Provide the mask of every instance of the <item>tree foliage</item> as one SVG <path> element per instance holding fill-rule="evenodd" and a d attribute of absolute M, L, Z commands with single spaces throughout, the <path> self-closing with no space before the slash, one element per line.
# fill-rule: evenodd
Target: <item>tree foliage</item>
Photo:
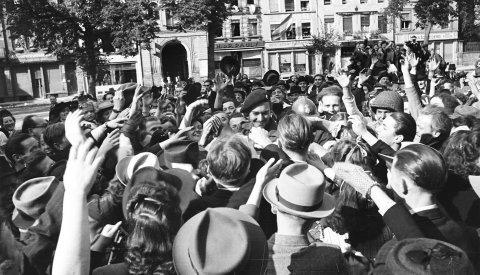
<path fill-rule="evenodd" d="M 52 53 L 61 58 L 72 58 L 76 60 L 79 67 L 86 71 L 89 81 L 89 92 L 95 94 L 95 82 L 98 66 L 105 61 L 105 52 L 115 51 L 125 56 L 132 56 L 138 54 L 138 45 L 142 44 L 144 48 L 149 48 L 151 40 L 155 37 L 155 33 L 159 31 L 154 15 L 154 9 L 146 0 L 69 0 L 56 2 L 47 0 L 6 0 L 7 20 L 12 38 L 29 37 L 33 39 L 35 46 L 45 49 L 47 53 Z"/>
<path fill-rule="evenodd" d="M 338 41 L 339 39 L 338 35 L 337 35 L 333 33 L 328 33 L 328 32 L 322 37 L 316 36 L 312 36 L 313 40 L 312 40 L 311 44 L 307 45 L 306 47 L 309 53 L 321 53 L 334 51 L 336 47 L 340 45 Z"/>
<path fill-rule="evenodd" d="M 418 17 L 417 27 L 426 28 L 429 24 L 432 25 L 446 26 L 450 22 L 452 17 L 456 16 L 456 11 L 453 5 L 453 0 L 420 0 L 414 5 L 414 9 L 417 19 Z"/>
<path fill-rule="evenodd" d="M 402 18 L 402 12 L 409 1 L 407 0 L 391 0 L 388 2 L 388 6 L 384 9 L 383 14 L 388 18 L 394 19 L 398 18 Z"/>

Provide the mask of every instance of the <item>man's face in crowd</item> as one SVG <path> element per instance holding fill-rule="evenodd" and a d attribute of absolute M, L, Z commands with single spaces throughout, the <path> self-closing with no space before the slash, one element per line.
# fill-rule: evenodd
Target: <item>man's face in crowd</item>
<path fill-rule="evenodd" d="M 234 102 L 230 101 L 228 101 L 223 103 L 223 111 L 229 118 L 234 112 L 235 114 L 235 110 L 236 110 Z"/>
<path fill-rule="evenodd" d="M 301 81 L 298 85 L 301 89 L 303 92 L 307 92 L 306 91 L 308 87 L 308 86 L 307 82 L 303 81 Z"/>
<path fill-rule="evenodd" d="M 40 140 L 41 136 L 47 125 L 48 124 L 46 120 L 38 116 L 34 116 L 33 119 L 34 123 L 35 121 L 35 126 L 29 129 L 29 134 L 34 137 L 38 140 Z"/>
<path fill-rule="evenodd" d="M 114 95 L 110 94 L 107 94 L 106 97 L 106 101 L 108 101 L 112 103 L 113 103 L 113 99 Z"/>
<path fill-rule="evenodd" d="M 15 128 L 15 123 L 14 119 L 10 116 L 8 116 L 3 118 L 3 127 L 8 131 L 13 131 Z"/>
<path fill-rule="evenodd" d="M 381 121 L 382 121 L 393 112 L 389 111 L 391 110 L 381 109 L 380 108 L 376 110 L 375 114 L 376 120 Z"/>
<path fill-rule="evenodd" d="M 284 94 L 283 93 L 280 89 L 281 88 L 278 88 L 274 90 L 271 95 L 271 102 L 274 103 L 283 103 L 284 98 Z"/>
<path fill-rule="evenodd" d="M 40 145 L 38 140 L 32 137 L 29 137 L 20 143 L 23 149 L 23 155 L 17 155 L 16 163 L 17 162 L 25 162 L 31 154 L 37 151 L 41 150 Z"/>
<path fill-rule="evenodd" d="M 296 83 L 298 79 L 296 75 L 293 75 L 293 77 L 292 75 L 290 79 L 295 83 Z"/>
<path fill-rule="evenodd" d="M 390 81 L 388 77 L 386 76 L 385 76 L 380 79 L 379 80 L 379 84 L 382 85 L 386 86 L 390 85 Z"/>
<path fill-rule="evenodd" d="M 380 124 L 380 125 L 376 130 L 378 135 L 378 139 L 384 142 L 388 145 L 391 146 L 396 143 L 394 139 L 398 136 L 395 132 L 396 122 L 391 116 L 387 116 Z"/>
<path fill-rule="evenodd" d="M 236 92 L 234 93 L 236 101 L 239 103 L 243 103 L 244 101 L 244 97 L 242 93 L 240 92 Z"/>
<path fill-rule="evenodd" d="M 296 101 L 301 94 L 299 93 L 295 93 L 287 95 L 287 98 L 290 103 L 292 103 Z"/>
<path fill-rule="evenodd" d="M 251 124 L 246 118 L 242 117 L 236 117 L 230 119 L 229 124 L 232 130 L 236 133 L 241 133 L 246 135 L 250 132 L 249 129 L 251 128 Z"/>
<path fill-rule="evenodd" d="M 424 91 L 426 87 L 425 82 L 426 81 L 421 80 L 423 81 L 419 81 L 417 82 L 419 87 L 422 91 Z"/>
<path fill-rule="evenodd" d="M 151 135 L 153 135 L 154 132 L 162 128 L 162 123 L 161 125 L 160 121 L 150 121 L 146 122 L 146 132 Z"/>
<path fill-rule="evenodd" d="M 56 104 L 57 103 L 57 99 L 56 96 L 50 95 L 49 98 L 51 104 Z"/>
<path fill-rule="evenodd" d="M 212 86 L 213 86 L 211 82 L 209 81 L 205 81 L 203 86 L 204 88 L 204 90 L 206 93 L 212 90 Z"/>
<path fill-rule="evenodd" d="M 228 124 L 229 126 L 229 118 L 226 113 L 219 113 L 215 115 L 218 117 L 219 117 L 222 123 L 223 127 L 227 126 Z"/>
<path fill-rule="evenodd" d="M 324 79 L 320 76 L 316 76 L 314 79 L 314 85 L 319 86 L 322 84 L 323 80 Z"/>
<path fill-rule="evenodd" d="M 270 120 L 271 115 L 270 112 L 270 106 L 269 102 L 265 102 L 253 109 L 249 114 L 249 121 L 253 123 L 253 127 L 259 127 L 263 128 L 267 125 Z"/>
<path fill-rule="evenodd" d="M 321 105 L 319 107 L 319 112 L 326 112 L 330 114 L 335 114 L 339 112 L 340 110 L 341 98 L 337 96 L 333 95 L 328 95 L 323 97 L 321 101 Z"/>
<path fill-rule="evenodd" d="M 429 134 L 433 136 L 437 133 L 432 129 L 432 116 L 430 115 L 426 115 L 420 114 L 418 117 L 416 122 L 417 126 L 417 130 L 414 142 L 419 142 L 421 138 L 421 136 L 425 134 Z"/>
<path fill-rule="evenodd" d="M 454 85 L 453 87 L 452 83 L 447 82 L 443 84 L 445 90 L 446 89 L 452 91 L 454 90 Z"/>
<path fill-rule="evenodd" d="M 95 112 L 94 107 L 92 103 L 88 102 L 88 103 L 83 104 L 82 109 L 84 113 L 84 120 L 89 122 L 93 122 L 95 118 Z M 62 113 L 61 116 L 62 118 Z M 67 113 L 68 115 L 68 112 Z"/>

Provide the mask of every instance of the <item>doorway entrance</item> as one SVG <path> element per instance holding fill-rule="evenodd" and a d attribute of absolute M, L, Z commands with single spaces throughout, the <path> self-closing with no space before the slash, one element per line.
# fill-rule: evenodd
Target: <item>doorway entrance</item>
<path fill-rule="evenodd" d="M 187 80 L 189 76 L 187 54 L 186 50 L 183 45 L 179 42 L 169 42 L 163 47 L 162 54 L 162 65 L 163 77 L 170 77 L 173 82 L 178 76 L 182 80 Z"/>

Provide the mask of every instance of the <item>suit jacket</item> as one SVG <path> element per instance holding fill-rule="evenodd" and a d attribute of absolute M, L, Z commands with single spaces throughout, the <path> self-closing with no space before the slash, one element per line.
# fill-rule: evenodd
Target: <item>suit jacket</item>
<path fill-rule="evenodd" d="M 480 240 L 476 229 L 471 227 L 461 225 L 449 218 L 444 214 L 443 214 L 439 208 L 432 209 L 423 211 L 413 214 L 413 218 L 427 239 L 428 238 L 445 241 L 457 246 L 466 252 L 474 266 L 476 266 L 477 270 L 480 263 Z"/>

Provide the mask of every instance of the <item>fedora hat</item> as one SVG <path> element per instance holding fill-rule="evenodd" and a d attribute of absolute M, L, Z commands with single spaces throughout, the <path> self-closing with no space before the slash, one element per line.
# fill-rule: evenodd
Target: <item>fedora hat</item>
<path fill-rule="evenodd" d="M 193 190 L 195 182 L 191 174 L 181 169 L 175 169 L 161 170 L 160 168 L 148 167 L 144 167 L 137 170 L 132 176 L 131 181 L 130 179 L 125 187 L 122 199 L 122 210 L 125 218 L 127 218 L 127 205 L 131 198 L 132 187 L 144 184 L 148 184 L 153 186 L 166 184 L 170 185 L 176 189 L 181 199 L 181 203 L 180 207 L 183 213 L 191 200 L 197 197 Z"/>
<path fill-rule="evenodd" d="M 277 84 L 279 82 L 280 78 L 280 74 L 275 70 L 270 70 L 266 72 L 263 78 L 263 83 L 267 86 L 273 86 Z"/>
<path fill-rule="evenodd" d="M 98 113 L 104 110 L 111 108 L 113 108 L 113 103 L 112 103 L 109 101 L 102 101 L 104 102 L 100 102 L 97 106 L 96 109 L 96 113 Z"/>
<path fill-rule="evenodd" d="M 127 185 L 134 173 L 136 171 L 144 167 L 149 167 L 160 168 L 160 165 L 157 156 L 151 153 L 145 152 L 133 156 L 129 156 L 124 158 L 120 160 L 116 166 L 115 171 L 116 169 L 116 175 L 120 182 L 125 186 Z"/>
<path fill-rule="evenodd" d="M 330 195 L 325 193 L 325 182 L 323 173 L 313 166 L 303 163 L 296 163 L 286 167 L 282 172 L 279 177 L 267 183 L 263 190 L 263 194 L 265 198 L 272 206 L 276 206 L 281 211 L 298 217 L 307 218 L 321 218 L 329 216 L 334 211 L 335 205 L 334 198 Z"/>
<path fill-rule="evenodd" d="M 20 228 L 25 229 L 31 226 L 39 216 L 43 213 L 48 202 L 59 184 L 59 182 L 55 177 L 51 176 L 49 177 L 41 177 L 32 179 L 25 182 L 18 187 L 14 193 L 12 200 L 15 207 L 12 217 L 13 223 Z"/>
<path fill-rule="evenodd" d="M 231 77 L 234 76 L 238 75 L 240 71 L 240 64 L 236 59 L 231 56 L 226 56 L 224 57 L 223 57 L 220 63 L 220 68 L 222 72 L 226 75 Z"/>
<path fill-rule="evenodd" d="M 164 149 L 163 156 L 165 162 L 165 166 L 172 169 L 172 163 L 184 163 L 191 164 L 195 169 L 198 165 L 199 159 L 199 150 L 198 143 L 194 141 L 186 140 L 178 141 L 173 143 L 169 145 Z"/>
<path fill-rule="evenodd" d="M 235 209 L 227 208 L 209 208 L 188 220 L 180 229 L 176 236 L 173 246 L 173 262 L 178 275 L 193 274 L 263 274 L 265 270 L 268 259 L 268 248 L 266 238 L 262 230 L 253 218 Z"/>

